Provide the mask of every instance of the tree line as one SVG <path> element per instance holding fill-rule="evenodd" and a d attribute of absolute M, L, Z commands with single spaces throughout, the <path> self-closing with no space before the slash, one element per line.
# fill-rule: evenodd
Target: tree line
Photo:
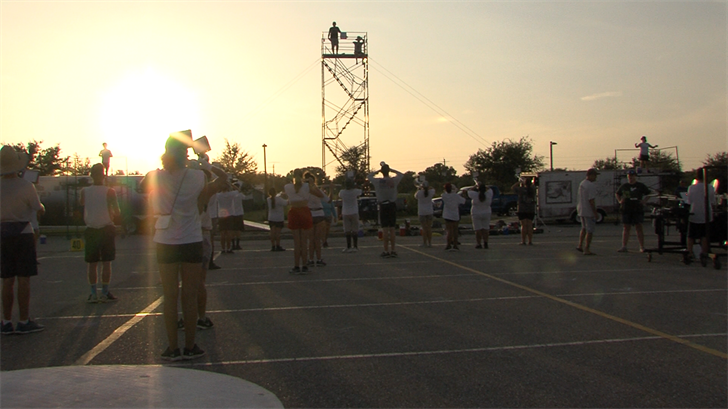
<path fill-rule="evenodd" d="M 505 192 L 518 180 L 518 172 L 539 172 L 545 170 L 544 156 L 533 155 L 533 143 L 527 136 L 514 141 L 509 139 L 494 142 L 489 146 L 471 155 L 464 165 L 466 173 L 458 175 L 456 169 L 443 163 L 436 163 L 419 172 L 406 171 L 399 187 L 400 193 L 416 192 L 418 176 L 423 175 L 431 186 L 440 192 L 447 182 L 460 187 L 474 184 L 473 174 L 479 174 L 479 180 L 490 185 L 495 185 Z M 211 160 L 220 164 L 222 169 L 243 183 L 243 191 L 264 185 L 280 191 L 292 176 L 292 171 L 285 175 L 269 174 L 260 173 L 255 159 L 237 143 L 231 143 L 226 139 L 221 154 Z M 90 171 L 90 158 L 81 158 L 76 152 L 71 156 L 62 156 L 60 144 L 47 148 L 41 147 L 42 141 L 34 140 L 25 144 L 19 143 L 12 145 L 16 150 L 27 153 L 30 158 L 28 168 L 38 171 L 41 176 L 76 175 L 87 175 Z M 342 185 L 349 170 L 353 171 L 358 184 L 366 187 L 366 164 L 363 147 L 357 146 L 349 149 L 341 155 L 341 162 L 335 169 L 335 175 L 329 176 L 319 167 L 304 168 L 315 175 L 322 185 L 331 183 Z M 650 153 L 650 167 L 673 173 L 682 178 L 682 165 L 671 153 L 655 150 Z M 628 162 L 619 162 L 615 156 L 594 161 L 592 167 L 601 170 L 627 169 L 637 167 L 638 158 L 634 157 Z M 711 166 L 728 166 L 728 152 L 721 152 L 707 156 L 702 165 Z M 123 175 L 123 170 L 116 173 Z M 130 174 L 141 174 L 137 171 Z M 693 174 L 688 172 L 687 178 Z"/>

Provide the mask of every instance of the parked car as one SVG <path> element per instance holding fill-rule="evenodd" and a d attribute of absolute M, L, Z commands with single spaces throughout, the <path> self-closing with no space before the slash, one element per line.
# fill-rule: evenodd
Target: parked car
<path fill-rule="evenodd" d="M 503 195 L 497 186 L 492 185 L 488 187 L 493 191 L 493 197 L 491 205 L 492 212 L 497 215 L 514 216 L 516 215 L 517 203 L 517 195 L 513 194 Z M 442 197 L 437 197 L 432 199 L 434 214 L 435 217 L 442 217 L 443 206 Z M 466 196 L 466 203 L 459 205 L 459 211 L 460 215 L 469 215 L 472 207 L 471 199 Z M 467 186 L 459 189 L 460 192 L 469 190 L 474 186 Z"/>

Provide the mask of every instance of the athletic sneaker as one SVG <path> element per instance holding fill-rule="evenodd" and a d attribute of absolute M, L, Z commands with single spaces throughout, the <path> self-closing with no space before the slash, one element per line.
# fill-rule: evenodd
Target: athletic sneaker
<path fill-rule="evenodd" d="M 380 257 L 384 258 L 388 258 L 390 255 L 390 253 L 388 252 L 382 252 L 380 255 Z"/>
<path fill-rule="evenodd" d="M 483 247 L 483 246 L 479 244 L 480 245 L 476 245 L 475 248 L 476 249 L 482 249 Z"/>
<path fill-rule="evenodd" d="M 302 266 L 304 267 L 301 267 L 299 275 L 300 274 L 304 275 L 306 274 L 310 271 L 309 270 L 307 266 Z"/>
<path fill-rule="evenodd" d="M 483 245 L 484 250 L 485 249 L 486 249 L 490 248 L 488 247 L 488 243 L 486 241 Z"/>
<path fill-rule="evenodd" d="M 285 249 L 280 246 L 276 246 L 276 251 L 285 251 Z"/>
<path fill-rule="evenodd" d="M 301 268 L 299 266 L 295 266 L 288 272 L 291 274 L 299 274 L 301 272 Z"/>
<path fill-rule="evenodd" d="M 179 319 L 177 323 L 177 326 L 178 330 L 184 330 L 184 321 L 183 319 Z"/>
<path fill-rule="evenodd" d="M 342 253 L 348 253 L 352 252 L 352 249 L 350 248 L 344 248 L 342 251 Z"/>
<path fill-rule="evenodd" d="M 273 252 L 277 251 L 276 247 L 274 246 L 272 246 L 270 251 Z"/>
<path fill-rule="evenodd" d="M 46 328 L 44 326 L 37 323 L 29 320 L 28 322 L 24 324 L 20 322 L 17 325 L 15 332 L 19 334 L 25 334 L 42 331 Z"/>
<path fill-rule="evenodd" d="M 12 322 L 9 322 L 5 324 L 2 324 L 2 328 L 0 329 L 0 333 L 3 335 L 10 335 L 15 333 Z"/>
<path fill-rule="evenodd" d="M 446 251 L 448 251 L 452 249 L 452 246 L 451 245 L 447 245 L 445 248 Z"/>
<path fill-rule="evenodd" d="M 187 360 L 195 359 L 201 357 L 206 353 L 202 350 L 195 344 L 192 349 L 190 349 L 184 348 L 184 350 L 182 354 L 182 359 Z"/>
<path fill-rule="evenodd" d="M 182 359 L 183 359 L 179 348 L 177 348 L 173 350 L 172 351 L 170 347 L 166 347 L 168 348 L 161 354 L 161 359 L 167 361 L 178 361 Z"/>
<path fill-rule="evenodd" d="M 311 260 L 305 265 L 310 266 L 315 266 L 316 264 L 317 263 L 313 260 Z"/>
<path fill-rule="evenodd" d="M 208 270 L 214 270 L 221 269 L 221 267 L 213 263 L 210 263 L 208 267 Z"/>
<path fill-rule="evenodd" d="M 110 293 L 111 292 L 109 292 L 105 294 L 100 296 L 99 298 L 99 302 L 105 303 L 106 302 L 111 302 L 118 301 L 118 298 Z"/>
<path fill-rule="evenodd" d="M 214 325 L 211 320 L 207 317 L 206 316 L 204 320 L 200 319 L 197 320 L 197 324 L 196 325 L 198 329 L 200 329 L 204 330 L 212 328 Z"/>
<path fill-rule="evenodd" d="M 621 247 L 621 248 L 617 250 L 617 252 L 626 253 L 628 252 L 628 249 L 625 247 Z"/>
<path fill-rule="evenodd" d="M 357 252 L 359 251 L 358 247 L 353 247 L 351 250 L 351 252 Z"/>
<path fill-rule="evenodd" d="M 95 294 L 90 294 L 86 302 L 89 303 L 98 303 L 99 301 L 98 296 Z"/>
<path fill-rule="evenodd" d="M 398 253 L 394 251 L 393 251 L 389 253 L 389 257 L 392 258 L 396 258 L 398 257 Z"/>
<path fill-rule="evenodd" d="M 326 266 L 326 263 L 322 260 L 324 259 L 318 259 L 320 260 L 316 261 L 316 266 Z"/>

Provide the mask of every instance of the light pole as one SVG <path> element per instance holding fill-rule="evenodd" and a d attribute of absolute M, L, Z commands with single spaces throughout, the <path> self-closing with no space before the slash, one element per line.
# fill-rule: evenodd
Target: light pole
<path fill-rule="evenodd" d="M 264 144 L 262 146 L 264 153 L 264 195 L 267 194 L 268 189 L 267 180 L 267 174 L 266 155 L 266 150 L 267 146 L 268 145 Z"/>
<path fill-rule="evenodd" d="M 557 143 L 556 142 L 550 141 L 550 170 L 552 171 L 554 170 L 553 163 L 553 145 L 557 145 Z"/>

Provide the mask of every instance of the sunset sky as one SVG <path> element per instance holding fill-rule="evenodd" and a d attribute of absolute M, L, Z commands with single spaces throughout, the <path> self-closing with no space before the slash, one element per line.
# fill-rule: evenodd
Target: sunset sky
<path fill-rule="evenodd" d="M 417 172 L 443 160 L 460 172 L 469 156 L 497 141 L 530 136 L 536 152 L 549 164 L 549 141 L 554 141 L 554 166 L 585 170 L 596 160 L 614 156 L 615 149 L 631 149 L 643 134 L 660 147 L 676 147 L 685 170 L 699 166 L 705 155 L 727 150 L 726 2 L 609 1 L 549 2 L 514 1 L 382 2 L 275 2 L 271 1 L 189 2 L 62 2 L 2 1 L 0 11 L 1 141 L 8 144 L 42 139 L 44 148 L 60 143 L 63 155 L 79 154 L 96 162 L 104 141 L 115 155 L 111 168 L 144 171 L 156 168 L 168 133 L 190 128 L 196 138 L 207 134 L 216 157 L 227 138 L 254 156 L 263 171 L 263 143 L 267 144 L 267 169 L 282 175 L 299 166 L 321 166 L 321 36 L 335 20 L 343 31 L 368 32 L 370 64 L 370 142 L 373 165 L 386 160 L 394 169 Z M 618 153 L 621 161 L 637 155 L 636 151 Z"/>

